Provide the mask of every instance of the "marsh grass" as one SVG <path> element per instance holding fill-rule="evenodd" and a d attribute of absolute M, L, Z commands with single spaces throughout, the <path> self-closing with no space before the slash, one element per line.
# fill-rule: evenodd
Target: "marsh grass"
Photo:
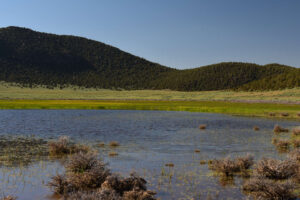
<path fill-rule="evenodd" d="M 271 179 L 277 180 L 281 180 L 290 178 L 296 175 L 299 165 L 293 160 L 287 159 L 289 160 L 276 160 L 274 159 L 262 158 L 256 165 L 253 172 L 259 176 Z"/>
<path fill-rule="evenodd" d="M 1 165 L 8 166 L 12 166 L 27 165 L 31 163 L 36 160 L 41 160 L 45 159 L 48 155 L 47 145 L 47 141 L 35 137 L 29 136 L 31 137 L 25 136 L 13 136 L 9 135 L 11 136 L 0 136 L 0 167 Z"/>
<path fill-rule="evenodd" d="M 223 159 L 218 160 L 214 159 L 210 165 L 209 163 L 209 167 L 210 169 L 223 174 L 227 176 L 231 176 L 237 173 L 239 173 L 248 170 L 254 163 L 254 159 L 252 155 L 248 154 L 248 155 L 242 157 L 238 157 L 234 158 L 227 157 Z"/>
<path fill-rule="evenodd" d="M 296 188 L 295 185 L 292 180 L 283 181 L 283 182 L 266 179 L 262 177 L 256 177 L 250 179 L 243 184 L 242 188 L 244 192 L 249 193 L 256 199 L 285 200 L 289 200 L 296 199 L 297 197 L 294 192 L 295 188 Z"/>
<path fill-rule="evenodd" d="M 78 144 L 76 144 L 72 143 L 69 138 L 65 136 L 60 136 L 57 141 L 52 141 L 48 143 L 49 147 L 49 152 L 51 156 L 61 156 L 78 153 L 81 152 L 86 153 L 92 150 L 87 146 Z"/>

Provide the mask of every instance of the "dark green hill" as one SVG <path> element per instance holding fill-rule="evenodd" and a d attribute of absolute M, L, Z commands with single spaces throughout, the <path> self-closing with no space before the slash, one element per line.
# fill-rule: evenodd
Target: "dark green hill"
<path fill-rule="evenodd" d="M 139 89 L 167 89 L 189 91 L 233 89 L 243 89 L 247 90 L 258 89 L 274 89 L 287 87 L 299 86 L 299 76 L 294 74 L 295 68 L 290 67 L 277 64 L 273 64 L 262 66 L 249 63 L 221 63 L 193 69 L 183 70 L 178 70 L 156 64 L 135 56 L 103 43 L 79 37 L 50 34 L 33 31 L 29 29 L 16 27 L 0 28 L 0 80 L 30 85 L 35 84 L 41 84 L 50 86 L 63 85 L 76 85 L 85 87 Z M 275 79 L 277 84 L 282 86 L 275 87 L 269 83 L 269 79 Z M 295 77 L 295 81 L 290 81 L 291 76 Z"/>
<path fill-rule="evenodd" d="M 300 87 L 300 69 L 295 69 L 288 72 L 280 74 L 270 76 L 263 78 L 259 80 L 253 81 L 244 85 L 240 87 L 239 86 L 239 90 L 255 91 L 260 90 L 277 90 L 281 89 L 290 88 Z"/>

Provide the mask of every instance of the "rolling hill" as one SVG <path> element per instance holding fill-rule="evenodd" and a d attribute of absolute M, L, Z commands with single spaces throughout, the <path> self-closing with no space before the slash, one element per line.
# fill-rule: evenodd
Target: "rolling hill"
<path fill-rule="evenodd" d="M 109 88 L 138 89 L 166 89 L 186 91 L 220 90 L 227 89 L 254 90 L 267 90 L 300 87 L 299 69 L 278 64 L 260 65 L 249 63 L 240 63 L 232 62 L 222 63 L 191 69 L 183 70 L 179 70 L 160 65 L 130 54 L 103 43 L 81 37 L 51 34 L 34 31 L 26 28 L 14 27 L 7 27 L 5 28 L 0 28 L 0 81 L 13 82 L 29 85 L 29 86 L 37 84 L 46 85 L 50 87 L 58 85 L 76 85 L 84 87 Z"/>

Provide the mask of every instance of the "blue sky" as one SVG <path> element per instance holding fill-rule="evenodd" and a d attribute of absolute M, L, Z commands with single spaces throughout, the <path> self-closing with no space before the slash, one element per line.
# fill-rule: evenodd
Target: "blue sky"
<path fill-rule="evenodd" d="M 77 35 L 100 41 L 111 45 L 133 54 L 164 65 L 176 68 L 191 68 L 224 61 L 233 61 L 252 62 L 260 64 L 274 63 L 275 62 L 300 67 L 300 0 L 294 0 L 117 0 L 53 0 L 49 1 L 33 0 L 14 0 L 10 1 L 1 1 L 0 10 L 0 27 L 13 26 L 27 27 L 38 31 L 55 33 Z"/>

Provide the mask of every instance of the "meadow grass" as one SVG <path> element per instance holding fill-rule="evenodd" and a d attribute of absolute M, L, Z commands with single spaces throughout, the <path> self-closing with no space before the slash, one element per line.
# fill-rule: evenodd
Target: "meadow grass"
<path fill-rule="evenodd" d="M 295 119 L 300 119 L 298 115 L 300 111 L 300 88 L 282 90 L 278 91 L 254 92 L 218 91 L 192 92 L 185 92 L 161 90 L 137 90 L 127 91 L 123 90 L 119 91 L 115 90 L 95 89 L 85 89 L 77 87 L 69 87 L 61 89 L 58 88 L 50 89 L 40 86 L 33 87 L 32 89 L 27 87 L 22 87 L 16 84 L 12 84 L 0 82 L 0 109 L 102 109 L 125 110 L 153 110 L 176 111 L 204 112 L 213 113 L 218 113 L 247 116 L 280 118 Z M 282 113 L 286 113 L 283 117 Z M 268 115 L 272 113 L 275 115 Z"/>
<path fill-rule="evenodd" d="M 82 88 L 74 86 L 66 87 L 62 89 L 58 88 L 48 89 L 42 86 L 36 86 L 32 88 L 26 87 L 11 83 L 0 82 L 0 99 L 79 99 L 112 100 L 159 100 L 163 101 L 170 100 L 199 101 L 259 101 L 300 103 L 300 88 L 289 89 L 274 91 L 253 92 L 233 91 L 209 91 L 187 92 L 164 90 L 113 90 L 89 88 Z"/>

